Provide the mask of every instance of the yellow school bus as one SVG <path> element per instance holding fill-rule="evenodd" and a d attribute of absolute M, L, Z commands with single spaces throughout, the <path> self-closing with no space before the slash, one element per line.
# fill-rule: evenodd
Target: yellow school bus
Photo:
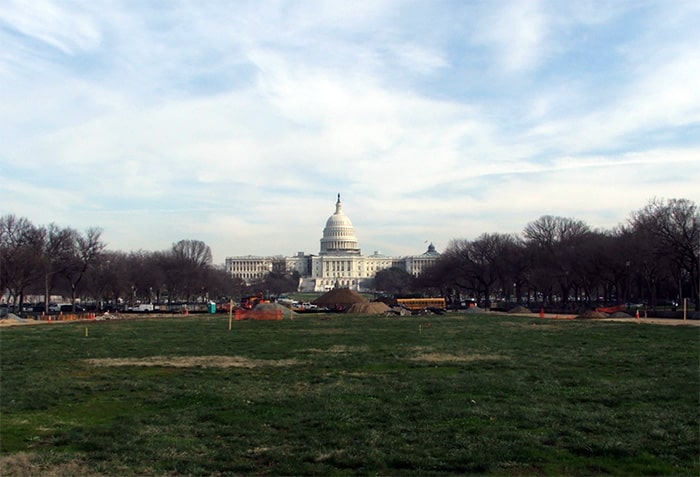
<path fill-rule="evenodd" d="M 444 297 L 434 297 L 432 298 L 398 298 L 397 303 L 413 311 L 420 310 L 428 308 L 433 308 L 445 310 L 446 308 L 446 301 Z"/>

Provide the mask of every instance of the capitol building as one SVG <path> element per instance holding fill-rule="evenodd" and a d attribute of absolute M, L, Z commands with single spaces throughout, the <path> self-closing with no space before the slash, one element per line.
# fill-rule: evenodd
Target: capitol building
<path fill-rule="evenodd" d="M 338 287 L 348 288 L 358 291 L 370 290 L 376 273 L 387 268 L 399 268 L 417 277 L 424 269 L 433 264 L 439 255 L 432 243 L 424 253 L 416 256 L 388 257 L 376 252 L 368 256 L 363 256 L 351 220 L 343 211 L 339 193 L 335 211 L 326 221 L 318 255 L 309 255 L 299 251 L 296 256 L 287 257 L 281 256 L 243 256 L 227 257 L 225 263 L 226 270 L 233 276 L 241 278 L 248 284 L 261 279 L 271 272 L 292 274 L 296 271 L 300 278 L 298 288 L 300 292 L 314 291 L 323 292 Z"/>

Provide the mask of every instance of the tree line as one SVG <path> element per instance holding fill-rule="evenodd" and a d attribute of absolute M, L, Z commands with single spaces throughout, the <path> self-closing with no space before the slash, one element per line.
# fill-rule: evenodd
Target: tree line
<path fill-rule="evenodd" d="M 102 310 L 142 303 L 187 303 L 240 295 L 246 283 L 227 274 L 224 269 L 213 265 L 211 249 L 203 242 L 195 240 L 182 240 L 173 244 L 169 250 L 152 252 L 143 250 L 128 252 L 107 250 L 99 228 L 90 228 L 84 232 L 51 224 L 47 226 L 36 226 L 26 218 L 19 218 L 11 214 L 0 217 L 0 296 L 6 295 L 8 303 L 12 303 L 16 311 L 22 311 L 26 296 L 44 296 L 44 302 L 34 306 L 35 311 L 49 311 L 50 297 L 57 295 L 69 298 L 74 310 L 78 302 L 90 302 L 95 310 Z"/>
<path fill-rule="evenodd" d="M 700 211 L 695 203 L 686 199 L 653 199 L 643 208 L 632 213 L 627 222 L 610 230 L 594 229 L 578 219 L 545 215 L 527 224 L 521 234 L 484 233 L 473 240 L 453 238 L 435 264 L 416 277 L 395 268 L 376 273 L 374 289 L 396 294 L 439 294 L 454 302 L 469 296 L 489 306 L 495 298 L 504 302 L 568 308 L 601 300 L 607 303 L 639 302 L 654 307 L 663 300 L 689 298 L 700 311 Z M 37 226 L 27 219 L 5 214 L 0 219 L 0 290 L 19 311 L 27 295 L 44 296 L 43 310 L 48 310 L 51 295 L 65 295 L 73 303 L 90 301 L 100 309 L 118 304 L 222 301 L 260 293 L 275 295 L 296 290 L 300 276 L 277 270 L 248 286 L 242 279 L 230 276 L 223 267 L 213 265 L 210 247 L 198 240 L 179 240 L 168 251 L 107 251 L 100 228 L 89 228 L 83 232 L 55 225 Z"/>
<path fill-rule="evenodd" d="M 654 307 L 688 298 L 696 310 L 700 310 L 700 211 L 695 203 L 686 199 L 653 199 L 643 208 L 632 213 L 627 222 L 610 230 L 598 230 L 577 219 L 545 215 L 527 224 L 521 234 L 485 233 L 473 240 L 453 239 L 434 265 L 415 278 L 396 269 L 379 272 L 375 278 L 376 288 L 398 294 L 433 292 L 457 301 L 464 297 L 472 298 L 488 307 L 495 298 L 510 305 L 535 303 L 545 307 L 573 308 L 603 302 L 607 304 L 632 303 Z"/>

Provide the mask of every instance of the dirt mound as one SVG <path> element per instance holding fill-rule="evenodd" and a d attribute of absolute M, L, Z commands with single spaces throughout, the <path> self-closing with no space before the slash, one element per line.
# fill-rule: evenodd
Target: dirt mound
<path fill-rule="evenodd" d="M 632 315 L 629 314 L 624 312 L 615 312 L 610 315 L 611 318 L 632 318 Z"/>
<path fill-rule="evenodd" d="M 278 303 L 262 303 L 255 306 L 254 310 L 259 311 L 274 311 L 281 310 L 283 318 L 292 318 L 297 314 L 289 308 L 282 305 Z"/>
<path fill-rule="evenodd" d="M 358 293 L 347 288 L 336 288 L 321 296 L 312 302 L 313 304 L 325 306 L 346 306 L 358 303 L 368 303 L 367 299 Z"/>
<path fill-rule="evenodd" d="M 347 313 L 356 314 L 366 314 L 377 315 L 385 313 L 390 310 L 389 306 L 384 303 L 380 302 L 371 302 L 369 303 L 357 303 L 352 305 L 347 311 Z"/>
<path fill-rule="evenodd" d="M 466 312 L 464 313 L 471 314 L 481 314 L 486 312 L 486 310 L 477 306 L 473 306 L 464 311 Z"/>
<path fill-rule="evenodd" d="M 385 315 L 390 316 L 410 316 L 413 314 L 412 311 L 405 307 L 401 306 L 391 306 L 385 313 Z"/>
<path fill-rule="evenodd" d="M 519 305 L 509 310 L 508 309 L 508 313 L 516 314 L 517 313 L 532 313 L 532 311 L 528 308 Z"/>
<path fill-rule="evenodd" d="M 602 312 L 597 312 L 592 310 L 588 310 L 577 316 L 576 315 L 576 319 L 590 319 L 603 318 L 607 318 L 610 316 L 606 313 Z"/>
<path fill-rule="evenodd" d="M 439 308 L 433 307 L 429 307 L 421 310 L 418 310 L 415 314 L 423 316 L 424 315 L 443 315 L 445 312 L 445 310 Z"/>
<path fill-rule="evenodd" d="M 17 323 L 26 323 L 28 320 L 17 315 L 13 313 L 9 313 L 3 317 L 1 321 L 5 321 L 5 320 L 9 321 L 13 321 Z"/>

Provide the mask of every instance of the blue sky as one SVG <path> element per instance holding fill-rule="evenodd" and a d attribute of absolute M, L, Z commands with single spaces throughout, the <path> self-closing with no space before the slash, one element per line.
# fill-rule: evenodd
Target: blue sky
<path fill-rule="evenodd" d="M 318 253 L 322 229 L 339 192 L 365 255 L 377 250 L 389 255 L 421 254 L 428 239 L 442 251 L 453 238 L 474 238 L 485 232 L 520 233 L 527 223 L 547 213 L 583 220 L 594 228 L 613 228 L 653 198 L 688 198 L 700 204 L 700 3 L 694 0 L 626 1 L 427 1 L 212 1 L 4 0 L 0 4 L 0 213 L 25 216 L 38 225 L 56 224 L 77 228 L 100 227 L 110 250 L 162 250 L 181 239 L 199 239 L 210 245 L 217 264 L 230 255 Z"/>

